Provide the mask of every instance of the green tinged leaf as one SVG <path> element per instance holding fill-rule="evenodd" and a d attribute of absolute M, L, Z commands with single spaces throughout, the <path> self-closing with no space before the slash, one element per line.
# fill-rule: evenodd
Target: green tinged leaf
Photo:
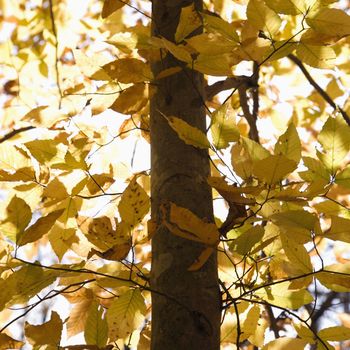
<path fill-rule="evenodd" d="M 31 298 L 38 293 L 44 288 L 48 286 L 55 281 L 58 276 L 63 272 L 59 271 L 50 271 L 34 266 L 28 265 L 22 267 L 14 272 L 8 277 L 5 279 L 0 279 L 0 311 L 7 307 L 17 303 L 19 304 L 27 302 Z"/>
<path fill-rule="evenodd" d="M 276 155 L 281 154 L 290 159 L 294 161 L 298 164 L 300 160 L 301 156 L 301 143 L 295 126 L 292 122 L 288 127 L 284 134 L 280 136 L 275 145 L 274 152 Z"/>
<path fill-rule="evenodd" d="M 323 127 L 319 135 L 318 136 L 318 140 L 322 146 L 324 152 L 318 152 L 318 156 L 327 169 L 333 174 L 336 172 L 343 163 L 345 158 L 349 152 L 350 148 L 350 128 L 345 122 L 342 117 L 338 115 L 336 118 L 329 117 Z"/>
<path fill-rule="evenodd" d="M 265 3 L 272 9 L 276 12 L 278 13 L 290 15 L 297 15 L 302 13 L 306 10 L 305 7 L 307 1 L 303 0 L 265 0 Z"/>
<path fill-rule="evenodd" d="M 230 142 L 238 141 L 240 136 L 238 128 L 235 125 L 232 115 L 229 111 L 228 104 L 224 104 L 219 109 L 214 112 L 212 116 L 211 127 L 210 129 L 212 134 L 214 147 L 218 149 L 226 148 Z"/>
<path fill-rule="evenodd" d="M 322 8 L 315 16 L 307 17 L 306 21 L 309 26 L 313 29 L 318 32 L 330 35 L 343 36 L 350 35 L 350 16 L 346 14 L 343 10 L 332 8 Z"/>
<path fill-rule="evenodd" d="M 144 321 L 144 316 L 146 312 L 146 306 L 142 295 L 139 289 L 131 289 L 126 292 L 114 300 L 107 311 L 107 319 L 110 341 L 114 341 L 118 339 L 122 339 L 131 334 L 132 332 L 140 327 Z"/>
<path fill-rule="evenodd" d="M 337 173 L 335 180 L 336 184 L 340 185 L 347 188 L 350 188 L 350 168 L 349 164 L 346 168 L 341 171 Z"/>
<path fill-rule="evenodd" d="M 313 301 L 312 295 L 306 290 L 289 290 L 290 282 L 284 282 L 282 283 L 278 283 L 265 288 L 260 289 L 254 292 L 254 295 L 269 303 L 273 306 L 274 305 L 279 306 L 285 308 L 297 309 L 304 305 L 308 304 Z"/>
<path fill-rule="evenodd" d="M 311 231 L 315 229 L 315 225 L 317 224 L 317 217 L 309 212 L 302 210 L 293 210 L 289 211 L 285 211 L 273 214 L 269 218 L 273 223 L 279 227 L 290 239 L 294 239 L 298 243 L 305 243 L 311 240 Z"/>
<path fill-rule="evenodd" d="M 272 185 L 280 181 L 284 178 L 290 173 L 297 168 L 297 163 L 293 160 L 289 159 L 283 155 L 272 155 L 264 159 L 253 162 L 253 173 L 261 182 L 265 182 L 269 185 Z"/>
<path fill-rule="evenodd" d="M 281 233 L 280 238 L 281 238 L 282 246 L 287 257 L 290 262 L 303 273 L 309 273 L 313 271 L 313 267 L 311 263 L 310 257 L 306 249 L 303 244 L 299 244 L 296 242 L 285 233 Z"/>
<path fill-rule="evenodd" d="M 315 45 L 310 45 L 306 43 L 301 41 L 297 47 L 296 52 L 298 58 L 303 62 L 315 68 L 329 69 L 333 66 L 335 61 L 336 55 L 333 49 L 330 47 Z"/>
<path fill-rule="evenodd" d="M 238 253 L 242 255 L 244 255 L 250 252 L 250 251 L 254 246 L 256 244 L 261 240 L 264 235 L 264 228 L 261 226 L 253 226 L 253 227 L 249 229 L 242 234 L 236 239 L 234 240 L 233 245 L 233 250 Z"/>
<path fill-rule="evenodd" d="M 337 326 L 333 327 L 325 328 L 318 332 L 318 336 L 322 339 L 328 341 L 345 341 L 350 339 L 350 328 L 342 326 Z"/>
<path fill-rule="evenodd" d="M 350 292 L 350 280 L 349 276 L 350 272 L 350 263 L 348 262 L 343 264 L 342 263 L 329 265 L 324 267 L 324 271 L 317 273 L 316 276 L 320 283 L 329 289 L 338 292 Z"/>
<path fill-rule="evenodd" d="M 248 20 L 252 26 L 256 27 L 257 29 L 267 33 L 269 37 L 273 37 L 278 32 L 282 22 L 280 18 L 276 12 L 267 7 L 263 0 L 250 0 L 247 7 L 247 16 Z"/>
<path fill-rule="evenodd" d="M 108 337 L 108 328 L 107 321 L 105 317 L 103 317 L 103 307 L 99 306 L 97 302 L 93 302 L 90 307 L 88 311 L 88 315 L 86 320 L 84 332 L 84 337 L 87 345 L 96 345 L 100 348 L 104 348 L 107 343 Z"/>

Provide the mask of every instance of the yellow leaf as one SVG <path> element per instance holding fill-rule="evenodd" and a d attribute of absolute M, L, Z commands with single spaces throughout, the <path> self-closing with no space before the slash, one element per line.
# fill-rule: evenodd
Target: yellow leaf
<path fill-rule="evenodd" d="M 210 148 L 210 144 L 206 136 L 202 131 L 197 128 L 192 126 L 183 120 L 173 116 L 165 117 L 171 127 L 184 142 L 189 145 L 200 148 Z"/>
<path fill-rule="evenodd" d="M 18 245 L 22 246 L 28 243 L 34 242 L 41 238 L 44 235 L 49 232 L 49 231 L 56 221 L 62 214 L 64 211 L 64 209 L 60 209 L 52 212 L 45 216 L 40 218 L 32 225 L 23 232 L 19 237 L 17 241 Z"/>
<path fill-rule="evenodd" d="M 337 326 L 333 327 L 325 328 L 318 332 L 318 336 L 322 339 L 328 341 L 345 341 L 350 339 L 350 328 L 342 326 Z"/>
<path fill-rule="evenodd" d="M 139 224 L 148 212 L 150 207 L 149 197 L 145 191 L 137 182 L 137 177 L 135 176 L 130 182 L 129 184 L 122 194 L 121 199 L 118 205 L 118 210 L 121 217 L 122 221 L 133 227 Z"/>
<path fill-rule="evenodd" d="M 184 45 L 177 45 L 170 41 L 164 38 L 162 38 L 160 42 L 162 45 L 162 47 L 166 48 L 174 57 L 181 61 L 188 62 L 186 63 L 190 63 L 192 62 L 192 58 L 190 53 L 186 48 Z"/>
<path fill-rule="evenodd" d="M 231 185 L 227 184 L 224 177 L 208 177 L 208 183 L 211 187 L 215 188 L 218 192 L 227 202 L 232 203 L 250 204 L 255 203 L 254 199 L 247 198 L 242 196 L 242 194 L 246 194 L 257 195 L 264 189 L 257 186 L 245 186 L 237 187 L 235 183 Z"/>
<path fill-rule="evenodd" d="M 0 163 L 1 169 L 11 171 L 11 173 L 21 168 L 32 168 L 32 162 L 29 156 L 22 150 L 8 143 L 0 144 Z M 28 175 L 28 180 L 32 179 L 32 171 L 30 171 Z"/>
<path fill-rule="evenodd" d="M 175 41 L 178 43 L 185 39 L 185 38 L 202 25 L 202 22 L 197 10 L 196 10 L 193 2 L 191 5 L 181 8 L 181 12 L 179 22 L 176 30 L 175 37 Z"/>
<path fill-rule="evenodd" d="M 350 34 L 350 16 L 343 11 L 339 9 L 331 8 L 322 8 L 321 10 L 311 17 L 306 17 L 306 22 L 309 24 L 311 28 L 318 32 L 323 33 L 330 35 L 345 36 Z"/>
<path fill-rule="evenodd" d="M 192 68 L 204 74 L 216 76 L 233 76 L 233 66 L 237 64 L 243 60 L 242 56 L 236 52 L 231 52 L 227 53 L 213 55 L 201 54 L 190 64 Z"/>
<path fill-rule="evenodd" d="M 229 23 L 220 17 L 208 14 L 209 13 L 201 13 L 201 15 L 203 19 L 205 28 L 209 31 L 212 32 L 217 32 L 224 36 L 225 37 L 237 43 L 239 43 L 239 37 L 236 32 L 236 28 L 233 23 Z"/>
<path fill-rule="evenodd" d="M 104 348 L 107 343 L 108 333 L 108 328 L 106 319 L 103 315 L 103 309 L 97 302 L 93 302 L 89 308 L 84 331 L 84 337 L 87 345 L 96 345 L 100 348 Z"/>
<path fill-rule="evenodd" d="M 0 336 L 0 350 L 17 349 L 21 349 L 24 344 L 22 341 L 20 341 L 16 340 L 4 333 L 1 333 Z"/>
<path fill-rule="evenodd" d="M 294 239 L 298 243 L 305 243 L 311 240 L 311 231 L 315 229 L 315 227 L 318 221 L 316 216 L 304 210 L 291 210 L 273 214 L 268 218 L 283 231 L 289 238 Z M 293 232 L 293 234 L 289 233 Z"/>
<path fill-rule="evenodd" d="M 303 157 L 303 162 L 305 166 L 310 170 L 307 171 L 299 172 L 299 175 L 306 181 L 311 182 L 315 180 L 319 182 L 324 179 L 325 183 L 328 183 L 330 179 L 330 175 L 327 171 L 324 166 L 319 160 L 309 157 Z"/>
<path fill-rule="evenodd" d="M 15 195 L 11 200 L 6 209 L 7 216 L 1 223 L 1 232 L 13 241 L 18 241 L 18 240 L 29 223 L 32 217 L 32 213 L 30 208 L 28 204 L 21 198 L 20 198 Z"/>
<path fill-rule="evenodd" d="M 38 127 L 44 127 L 51 128 L 52 126 L 60 121 L 68 119 L 68 116 L 61 111 L 53 107 L 47 106 L 40 106 L 33 109 L 25 115 L 22 119 L 23 121 L 27 121 L 34 125 Z"/>
<path fill-rule="evenodd" d="M 97 89 L 95 95 L 94 93 L 91 97 L 90 103 L 92 115 L 97 115 L 105 111 L 113 104 L 120 89 L 120 85 L 116 83 L 112 82 L 108 82 Z"/>
<path fill-rule="evenodd" d="M 301 323 L 294 323 L 293 321 L 293 325 L 298 334 L 299 337 L 305 340 L 310 344 L 311 342 L 311 344 L 315 343 L 315 335 L 312 330 L 307 327 Z"/>
<path fill-rule="evenodd" d="M 118 82 L 127 84 L 132 83 L 139 83 L 152 80 L 152 73 L 149 65 L 143 61 L 135 58 L 122 58 L 109 63 L 102 67 L 112 79 L 116 79 Z"/>
<path fill-rule="evenodd" d="M 249 22 L 255 27 L 259 30 L 261 30 L 267 33 L 269 37 L 273 37 L 273 35 L 278 33 L 280 27 L 282 22 L 279 16 L 274 11 L 267 7 L 263 0 L 250 0 L 247 7 L 247 17 Z"/>
<path fill-rule="evenodd" d="M 145 107 L 148 101 L 148 90 L 146 85 L 141 83 L 137 83 L 127 88 L 121 92 L 119 96 L 110 107 L 110 109 L 123 114 L 131 114 L 135 113 L 139 111 L 144 107 Z"/>
<path fill-rule="evenodd" d="M 280 181 L 284 178 L 290 173 L 297 167 L 297 163 L 283 155 L 272 155 L 262 160 L 255 161 L 253 164 L 253 173 L 259 180 L 268 184 L 268 185 L 272 185 Z"/>
<path fill-rule="evenodd" d="M 303 0 L 265 0 L 265 3 L 272 9 L 276 12 L 278 13 L 290 15 L 297 15 L 307 11 L 308 7 L 305 6 L 310 3 L 310 0 L 307 1 Z"/>
<path fill-rule="evenodd" d="M 195 261 L 188 269 L 188 271 L 198 271 L 207 261 L 214 251 L 215 250 L 211 247 L 206 247 L 201 253 Z"/>
<path fill-rule="evenodd" d="M 284 134 L 280 136 L 275 145 L 274 152 L 277 155 L 281 154 L 290 159 L 294 161 L 298 164 L 300 160 L 301 156 L 301 145 L 299 137 L 296 128 L 293 123 L 291 123 Z"/>
<path fill-rule="evenodd" d="M 43 197 L 53 198 L 54 199 L 63 200 L 67 198 L 69 196 L 67 191 L 65 187 L 61 181 L 56 177 L 46 186 L 46 187 L 43 193 Z"/>
<path fill-rule="evenodd" d="M 282 337 L 284 338 L 279 338 L 272 341 L 268 343 L 264 346 L 263 345 L 262 350 L 304 350 L 305 346 L 309 343 L 307 341 L 303 339 L 292 338 Z"/>
<path fill-rule="evenodd" d="M 0 169 L 0 181 L 9 181 L 13 182 L 20 181 L 26 182 L 35 180 L 35 171 L 33 167 L 23 167 L 25 168 L 20 168 L 15 171 L 14 173 L 10 173 L 2 169 Z"/>
<path fill-rule="evenodd" d="M 344 95 L 344 91 L 340 88 L 338 80 L 334 79 L 332 79 L 328 84 L 326 90 L 326 91 L 328 94 L 333 100 L 340 96 Z"/>
<path fill-rule="evenodd" d="M 91 194 L 95 194 L 103 190 L 106 190 L 109 186 L 115 182 L 114 178 L 109 174 L 107 173 L 103 173 L 105 174 L 93 174 L 89 179 L 86 185 L 86 186 Z"/>
<path fill-rule="evenodd" d="M 25 327 L 25 335 L 30 344 L 35 346 L 46 345 L 54 345 L 59 346 L 60 344 L 63 325 L 62 321 L 57 313 L 53 311 L 51 314 L 51 319 L 47 322 L 40 325 L 32 325 L 26 322 Z"/>
<path fill-rule="evenodd" d="M 254 291 L 254 295 L 269 303 L 273 306 L 274 305 L 279 306 L 285 308 L 297 309 L 304 305 L 308 304 L 313 301 L 313 297 L 306 289 L 300 290 L 289 290 L 290 282 L 282 282 L 284 283 L 279 283 L 263 288 Z"/>
<path fill-rule="evenodd" d="M 246 180 L 251 178 L 253 169 L 253 161 L 260 160 L 266 158 L 271 154 L 259 144 L 254 141 L 244 137 L 241 137 L 241 143 L 237 143 L 232 147 L 231 152 L 231 158 L 232 166 L 237 175 Z"/>
<path fill-rule="evenodd" d="M 117 232 L 113 229 L 110 217 L 104 216 L 96 218 L 91 218 L 82 216 L 78 216 L 76 219 L 80 229 L 88 240 L 98 248 L 99 250 L 104 251 L 109 249 L 116 244 L 117 244 L 118 240 Z"/>
<path fill-rule="evenodd" d="M 184 238 L 202 243 L 209 246 L 215 246 L 218 244 L 220 235 L 217 226 L 213 223 L 209 223 L 204 221 L 194 214 L 189 210 L 178 206 L 173 203 L 170 203 L 169 213 L 166 212 L 165 206 L 163 206 L 163 217 L 162 219 L 163 223 L 172 233 Z M 170 216 L 167 219 L 167 214 Z"/>
<path fill-rule="evenodd" d="M 280 239 L 281 237 L 282 246 L 287 257 L 290 262 L 303 273 L 308 273 L 313 271 L 313 267 L 311 263 L 310 257 L 304 245 L 299 244 L 292 239 L 288 237 L 286 233 L 281 232 Z"/>
<path fill-rule="evenodd" d="M 237 43 L 231 41 L 222 35 L 218 33 L 203 33 L 187 39 L 186 38 L 186 42 L 201 55 L 210 56 L 215 56 L 231 52 L 234 48 L 238 47 Z M 196 59 L 195 63 L 198 64 L 198 60 Z"/>
<path fill-rule="evenodd" d="M 300 42 L 296 49 L 296 53 L 299 59 L 305 63 L 313 67 L 318 68 L 323 68 L 325 69 L 330 68 L 334 65 L 336 56 L 335 51 L 331 47 L 312 45 L 310 45 L 304 42 Z"/>
<path fill-rule="evenodd" d="M 327 288 L 337 292 L 350 292 L 350 280 L 349 276 L 350 272 L 350 263 L 345 263 L 341 264 L 334 264 L 323 267 L 325 271 L 320 272 L 316 274 L 317 279 Z"/>
<path fill-rule="evenodd" d="M 106 18 L 129 2 L 129 0 L 121 0 L 123 1 L 117 0 L 104 0 L 104 2 L 101 15 L 102 18 Z"/>
<path fill-rule="evenodd" d="M 48 236 L 51 245 L 53 250 L 59 259 L 62 259 L 63 255 L 68 251 L 66 250 L 72 249 L 72 244 L 78 244 L 79 240 L 76 234 L 76 228 L 66 228 L 60 224 L 55 224 L 52 228 Z"/>
<path fill-rule="evenodd" d="M 53 158 L 54 158 L 57 153 L 57 145 L 54 140 L 37 140 L 33 141 L 30 141 L 25 143 L 25 145 L 28 149 L 31 154 L 39 163 L 44 164 L 48 162 Z"/>
<path fill-rule="evenodd" d="M 0 279 L 0 311 L 4 309 L 4 307 L 8 307 L 16 303 L 25 303 L 44 288 L 48 286 L 56 280 L 56 278 L 62 272 L 54 271 L 44 271 L 42 268 L 28 265 L 20 268 L 14 272 L 8 277 L 5 279 Z"/>
<path fill-rule="evenodd" d="M 66 324 L 67 328 L 67 333 L 68 337 L 73 336 L 83 331 L 84 331 L 86 321 L 90 307 L 94 300 L 93 292 L 89 289 L 85 288 L 81 288 L 71 293 L 66 293 L 63 295 L 70 303 L 74 305 L 70 312 L 68 320 Z"/>
<path fill-rule="evenodd" d="M 156 76 L 156 80 L 162 79 L 166 77 L 170 76 L 179 72 L 182 71 L 183 67 L 182 69 L 180 66 L 175 66 L 173 67 L 167 68 L 163 70 Z"/>
<path fill-rule="evenodd" d="M 234 122 L 234 119 L 228 108 L 229 107 L 228 103 L 223 105 L 212 114 L 211 128 L 210 128 L 212 135 L 215 148 L 219 149 L 226 148 L 229 144 L 229 142 L 239 141 L 240 133 Z"/>
<path fill-rule="evenodd" d="M 110 80 L 110 78 L 106 72 L 100 68 L 106 63 L 106 56 L 98 55 L 97 54 L 89 57 L 81 50 L 73 50 L 74 58 L 76 62 L 83 74 L 94 79 L 99 80 Z M 114 3 L 118 3 L 120 0 L 115 0 Z"/>
<path fill-rule="evenodd" d="M 107 319 L 110 341 L 114 341 L 129 336 L 132 332 L 140 327 L 144 321 L 144 317 L 146 310 L 144 299 L 139 289 L 131 289 L 114 300 L 107 311 Z"/>
<path fill-rule="evenodd" d="M 87 257 L 90 258 L 95 254 L 106 260 L 118 261 L 122 260 L 126 258 L 129 252 L 132 247 L 132 245 L 130 241 L 123 243 L 114 245 L 113 247 L 102 253 L 94 249 L 91 249 Z"/>
<path fill-rule="evenodd" d="M 323 163 L 331 172 L 333 175 L 337 169 L 341 166 L 350 149 L 350 128 L 343 119 L 340 115 L 339 115 L 334 118 L 330 116 L 327 120 L 318 136 L 318 140 L 321 144 L 324 152 L 319 152 L 318 156 Z"/>

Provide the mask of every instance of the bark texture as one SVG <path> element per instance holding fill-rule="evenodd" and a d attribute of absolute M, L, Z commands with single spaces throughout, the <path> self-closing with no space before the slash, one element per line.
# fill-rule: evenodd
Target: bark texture
<path fill-rule="evenodd" d="M 217 273 L 217 260 L 214 254 L 199 271 L 189 273 L 188 268 L 195 260 L 204 248 L 201 244 L 180 238 L 170 233 L 164 226 L 160 226 L 152 239 L 152 263 L 151 286 L 156 292 L 152 294 L 152 350 L 197 350 L 216 350 L 220 348 L 220 297 Z M 207 183 L 207 177 L 209 173 L 209 161 L 207 152 L 185 144 L 170 127 L 162 114 L 181 118 L 193 126 L 205 131 L 205 112 L 202 101 L 204 91 L 202 75 L 187 68 L 179 73 L 157 81 L 157 90 L 151 101 L 151 179 L 152 219 L 160 221 L 160 204 L 171 202 L 190 210 L 200 217 L 213 220 L 212 200 L 211 191 Z M 182 7 L 190 5 L 194 1 L 162 0 L 153 0 L 153 22 L 152 31 L 154 36 L 161 36 L 173 41 Z M 153 71 L 155 76 L 164 69 L 175 66 L 185 67 L 183 63 L 178 61 L 170 54 L 162 53 L 162 59 L 153 64 Z M 203 2 L 195 0 L 196 9 L 200 10 Z"/>

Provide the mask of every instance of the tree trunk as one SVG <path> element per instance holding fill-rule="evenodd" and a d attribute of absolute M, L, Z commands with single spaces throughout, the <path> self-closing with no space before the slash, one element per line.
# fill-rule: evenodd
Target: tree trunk
<path fill-rule="evenodd" d="M 204 248 L 201 244 L 178 237 L 169 232 L 164 226 L 159 225 L 152 241 L 152 263 L 151 286 L 154 291 L 152 295 L 152 350 L 216 350 L 220 348 L 220 297 L 217 273 L 217 259 L 214 253 L 199 271 L 189 272 L 188 268 L 195 260 Z M 157 81 L 157 90 L 151 101 L 151 181 L 152 219 L 160 223 L 160 207 L 162 203 L 172 202 L 191 211 L 201 218 L 213 219 L 212 199 L 211 190 L 206 181 L 210 170 L 207 151 L 198 149 L 185 144 L 169 126 L 162 113 L 167 116 L 176 116 L 205 132 L 205 111 L 202 100 L 203 90 L 203 75 L 189 69 L 185 69 L 180 72 Z M 152 32 L 153 36 L 161 36 L 173 41 L 182 7 L 190 5 L 193 1 L 166 0 L 153 0 L 153 17 Z M 161 61 L 155 62 L 152 69 L 155 76 L 164 69 L 175 66 L 185 66 L 170 54 L 163 53 Z M 201 10 L 202 1 L 195 0 L 196 9 Z"/>

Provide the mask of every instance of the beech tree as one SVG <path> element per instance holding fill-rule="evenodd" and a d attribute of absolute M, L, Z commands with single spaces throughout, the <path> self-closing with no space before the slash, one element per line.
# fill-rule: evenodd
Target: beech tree
<path fill-rule="evenodd" d="M 0 239 L 0 349 L 202 349 L 263 349 L 347 349 L 350 345 L 350 318 L 348 294 L 350 290 L 350 156 L 349 54 L 350 18 L 346 2 L 330 0 L 101 0 L 3 0 L 1 12 L 0 75 L 3 85 L 1 93 L 0 182 L 1 186 Z M 145 160 L 150 149 L 150 164 Z"/>

